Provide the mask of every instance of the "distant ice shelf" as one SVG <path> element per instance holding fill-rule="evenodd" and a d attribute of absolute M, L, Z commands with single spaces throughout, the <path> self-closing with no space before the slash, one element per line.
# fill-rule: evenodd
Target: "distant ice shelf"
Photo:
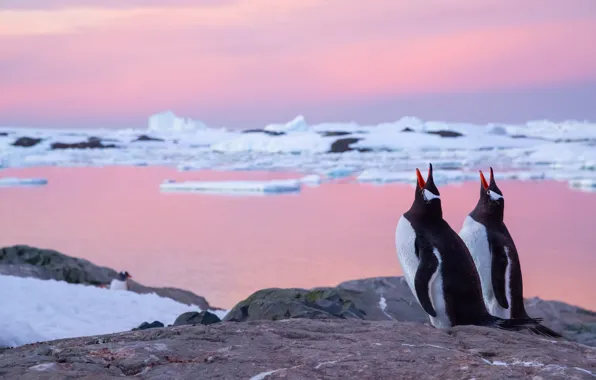
<path fill-rule="evenodd" d="M 190 181 L 178 182 L 171 180 L 166 180 L 160 186 L 160 190 L 165 191 L 200 192 L 223 194 L 271 194 L 299 192 L 301 188 L 301 182 L 298 180 L 282 180 L 260 181 Z"/>
<path fill-rule="evenodd" d="M 479 124 L 426 121 L 413 117 L 372 125 L 363 125 L 353 122 L 329 122 L 312 124 L 301 114 L 285 123 L 275 123 L 251 130 L 237 130 L 211 127 L 200 121 L 178 116 L 172 110 L 151 115 L 146 129 L 64 129 L 0 128 L 0 166 L 5 168 L 47 166 L 95 166 L 118 165 L 141 166 L 169 166 L 184 171 L 212 169 L 234 171 L 291 171 L 321 177 L 300 183 L 314 185 L 322 181 L 345 180 L 354 176 L 360 182 L 379 184 L 406 182 L 416 166 L 423 170 L 431 161 L 437 170 L 437 180 L 445 182 L 478 181 L 477 170 L 494 167 L 497 175 L 516 180 L 533 180 L 550 179 L 564 182 L 590 180 L 596 177 L 596 122 L 570 120 L 559 122 L 541 120 L 518 124 Z M 248 189 L 233 187 L 226 192 L 269 192 L 253 184 Z M 165 184 L 162 189 L 191 191 L 180 184 Z M 200 191 L 222 191 L 218 185 Z M 574 183 L 569 186 L 579 189 L 592 188 Z"/>
<path fill-rule="evenodd" d="M 9 177 L 0 178 L 0 187 L 24 186 L 42 186 L 48 183 L 47 179 L 39 178 L 23 178 Z"/>

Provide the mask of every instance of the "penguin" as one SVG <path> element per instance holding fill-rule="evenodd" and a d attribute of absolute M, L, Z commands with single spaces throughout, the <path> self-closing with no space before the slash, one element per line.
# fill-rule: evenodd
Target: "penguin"
<path fill-rule="evenodd" d="M 490 167 L 490 182 L 487 182 L 482 171 L 479 171 L 481 184 L 480 189 L 480 197 L 475 207 L 465 219 L 459 234 L 469 249 L 480 277 L 484 301 L 490 313 L 503 319 L 520 318 L 529 318 L 524 306 L 523 295 L 522 273 L 518 253 L 514 242 L 504 222 L 504 211 L 505 203 L 503 193 L 496 184 L 492 167 Z M 532 333 L 549 337 L 560 338 L 560 334 L 541 324 L 529 329 Z"/>
<path fill-rule="evenodd" d="M 126 271 L 120 271 L 122 272 L 118 273 L 117 277 L 111 281 L 109 288 L 111 290 L 128 290 L 127 278 L 132 278 L 132 276 Z"/>
<path fill-rule="evenodd" d="M 414 198 L 411 208 L 400 217 L 396 229 L 395 240 L 398 258 L 408 285 L 418 302 L 429 316 L 431 324 L 437 328 L 447 328 L 459 325 L 476 325 L 511 330 L 521 330 L 537 324 L 541 320 L 532 318 L 504 319 L 491 315 L 488 311 L 483 300 L 480 279 L 472 258 L 464 242 L 443 218 L 440 193 L 433 180 L 432 164 L 430 163 L 426 182 L 416 168 L 417 182 Z"/>

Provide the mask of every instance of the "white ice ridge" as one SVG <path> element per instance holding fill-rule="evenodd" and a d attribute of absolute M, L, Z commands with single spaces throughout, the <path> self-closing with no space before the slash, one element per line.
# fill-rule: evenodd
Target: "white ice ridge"
<path fill-rule="evenodd" d="M 208 127 L 203 122 L 190 119 L 181 118 L 177 116 L 171 111 L 168 111 L 156 114 L 149 117 L 149 123 L 148 127 L 149 131 L 193 131 L 199 129 L 204 129 Z"/>
<path fill-rule="evenodd" d="M 301 188 L 301 184 L 300 180 L 281 180 L 259 181 L 189 181 L 179 182 L 167 180 L 160 185 L 161 191 L 206 192 L 211 193 L 234 194 L 241 194 L 254 193 L 258 194 L 271 193 L 276 193 L 299 192 Z"/>
<path fill-rule="evenodd" d="M 0 187 L 24 186 L 41 186 L 47 184 L 47 179 L 39 178 L 26 178 L 6 177 L 2 177 L 0 180 Z"/>
<path fill-rule="evenodd" d="M 128 331 L 144 322 L 160 321 L 166 325 L 172 324 L 181 313 L 200 310 L 199 306 L 190 306 L 152 294 L 139 294 L 128 291 L 115 292 L 102 288 L 77 284 L 70 284 L 62 281 L 46 280 L 0 275 L 0 298 L 2 302 L 0 309 L 0 347 L 5 346 L 9 347 L 43 341 L 65 338 L 96 335 Z"/>
<path fill-rule="evenodd" d="M 0 128 L 0 166 L 8 168 L 38 166 L 103 166 L 107 165 L 170 166 L 185 170 L 266 170 L 289 171 L 323 175 L 329 180 L 356 176 L 358 181 L 379 184 L 395 182 L 410 182 L 412 171 L 417 167 L 424 171 L 430 161 L 437 170 L 435 179 L 442 175 L 445 182 L 478 181 L 477 170 L 493 166 L 497 175 L 518 180 L 539 180 L 548 179 L 563 181 L 596 179 L 596 123 L 584 121 L 531 121 L 524 124 L 479 124 L 426 121 L 411 117 L 374 125 L 360 125 L 354 122 L 341 122 L 308 124 L 304 116 L 300 115 L 286 123 L 272 124 L 246 131 L 209 127 L 201 122 L 176 116 L 172 111 L 151 115 L 146 129 L 62 129 Z M 52 144 L 85 142 L 92 137 L 117 147 L 104 149 L 55 149 Z M 12 145 L 20 138 L 29 138 L 19 144 L 35 143 L 31 146 Z M 585 190 L 594 186 L 578 186 L 575 181 L 570 187 Z"/>

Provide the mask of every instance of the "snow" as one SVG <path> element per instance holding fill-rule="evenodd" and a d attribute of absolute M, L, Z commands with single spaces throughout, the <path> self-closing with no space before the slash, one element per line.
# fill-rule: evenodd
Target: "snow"
<path fill-rule="evenodd" d="M 179 182 L 167 180 L 160 185 L 161 190 L 168 191 L 192 191 L 229 194 L 264 193 L 276 193 L 299 192 L 301 188 L 301 184 L 300 180 L 281 180 L 259 181 L 191 181 Z"/>
<path fill-rule="evenodd" d="M 262 129 L 267 132 L 244 133 L 239 130 L 208 127 L 202 122 L 177 116 L 171 110 L 150 116 L 146 129 L 87 129 L 1 128 L 0 132 L 8 132 L 8 136 L 0 137 L 0 166 L 8 168 L 48 165 L 75 166 L 129 165 L 142 166 L 172 166 L 184 171 L 209 169 L 220 170 L 242 170 L 297 171 L 306 175 L 318 175 L 328 180 L 348 179 L 353 176 L 357 181 L 379 185 L 390 183 L 411 183 L 413 169 L 426 167 L 430 161 L 437 170 L 436 180 L 445 183 L 460 183 L 466 181 L 478 181 L 477 170 L 493 166 L 498 177 L 515 180 L 593 181 L 596 177 L 596 122 L 570 120 L 559 122 L 540 120 L 515 125 L 495 123 L 479 124 L 436 121 L 427 121 L 414 117 L 407 117 L 374 125 L 362 125 L 353 121 L 307 124 L 305 116 L 299 115 L 285 123 L 267 124 Z M 120 149 L 52 150 L 50 145 L 55 142 L 75 142 L 87 140 L 91 135 L 118 145 Z M 332 146 L 340 139 L 356 139 L 349 147 L 357 150 L 330 154 Z M 15 139 L 24 136 L 43 139 L 39 144 L 28 148 L 11 146 Z M 136 138 L 142 134 L 165 141 L 137 142 Z M 592 191 L 593 186 L 580 186 L 574 181 L 568 185 L 577 190 Z M 458 137 L 440 137 L 438 131 L 449 131 L 463 134 Z"/>
<path fill-rule="evenodd" d="M 4 187 L 15 186 L 39 186 L 47 184 L 47 179 L 39 178 L 24 178 L 8 177 L 0 178 L 0 186 Z"/>
<path fill-rule="evenodd" d="M 73 337 L 97 335 L 127 331 L 139 326 L 143 322 L 151 322 L 158 320 L 166 325 L 172 324 L 181 313 L 201 310 L 198 306 L 190 306 L 152 294 L 139 294 L 127 291 L 112 291 L 102 288 L 58 281 L 0 275 L 0 297 L 2 304 L 0 311 L 0 346 L 15 346 L 42 341 Z"/>

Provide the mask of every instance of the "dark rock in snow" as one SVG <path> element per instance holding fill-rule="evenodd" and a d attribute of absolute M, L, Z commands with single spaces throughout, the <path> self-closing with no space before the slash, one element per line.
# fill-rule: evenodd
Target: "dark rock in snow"
<path fill-rule="evenodd" d="M 175 326 L 184 325 L 194 325 L 199 324 L 204 325 L 208 325 L 221 322 L 221 319 L 216 315 L 208 311 L 203 311 L 201 312 L 188 312 L 184 313 L 177 317 L 173 325 Z"/>
<path fill-rule="evenodd" d="M 262 129 L 248 129 L 250 130 L 245 130 L 241 132 L 244 133 L 261 133 L 266 134 L 272 136 L 281 136 L 286 134 L 284 132 L 270 131 Z"/>
<path fill-rule="evenodd" d="M 449 138 L 460 137 L 464 135 L 456 131 L 446 130 L 440 130 L 438 131 L 428 131 L 425 133 L 429 134 L 438 135 L 441 137 Z"/>
<path fill-rule="evenodd" d="M 145 329 L 156 328 L 160 328 L 164 327 L 164 324 L 158 321 L 151 322 L 153 323 L 144 322 L 136 328 L 133 328 L 132 331 L 147 330 Z"/>
<path fill-rule="evenodd" d="M 100 138 L 94 137 L 89 137 L 87 141 L 80 142 L 76 143 L 68 143 L 56 142 L 51 144 L 51 149 L 55 150 L 62 149 L 99 149 L 118 148 L 118 146 L 114 144 L 104 144 Z"/>
<path fill-rule="evenodd" d="M 343 153 L 343 152 L 356 150 L 362 152 L 368 152 L 372 149 L 364 148 L 352 148 L 350 145 L 362 140 L 362 138 L 342 138 L 344 139 L 339 139 L 332 143 L 331 147 L 328 153 Z"/>
<path fill-rule="evenodd" d="M 53 250 L 36 248 L 24 245 L 0 248 L 0 274 L 10 275 L 22 277 L 32 277 L 42 279 L 53 279 L 77 284 L 98 285 L 107 285 L 117 276 L 118 272 L 110 268 L 98 266 L 86 260 L 72 257 Z M 219 309 L 210 306 L 206 299 L 189 291 L 168 287 L 155 288 L 142 285 L 132 280 L 128 280 L 129 290 L 140 294 L 155 293 L 160 296 L 172 299 L 185 304 L 198 306 L 203 310 L 212 309 Z"/>
<path fill-rule="evenodd" d="M 141 135 L 131 142 L 144 141 L 154 141 L 163 142 L 164 140 L 160 138 L 157 138 L 146 135 Z"/>
<path fill-rule="evenodd" d="M 341 131 L 323 131 L 318 133 L 324 137 L 325 137 L 344 136 L 353 134 L 351 132 Z"/>
<path fill-rule="evenodd" d="M 23 147 L 31 147 L 36 145 L 39 144 L 42 140 L 41 138 L 21 137 L 20 137 L 12 143 L 12 146 Z"/>
<path fill-rule="evenodd" d="M 161 379 L 191 380 L 200 379 L 258 379 L 263 380 L 286 379 L 360 379 L 364 380 L 415 379 L 593 379 L 596 374 L 596 349 L 575 343 L 562 341 L 555 344 L 535 336 L 476 326 L 463 326 L 443 330 L 413 322 L 344 320 L 319 320 L 296 319 L 285 321 L 263 321 L 242 323 L 220 323 L 208 326 L 182 326 L 62 340 L 4 350 L 0 355 L 0 379 L 111 379 L 133 376 L 146 380 Z"/>
<path fill-rule="evenodd" d="M 9 133 L 7 132 L 0 132 L 0 137 L 4 137 L 9 136 Z"/>
<path fill-rule="evenodd" d="M 414 130 L 408 127 L 404 128 L 401 132 L 414 132 Z"/>

